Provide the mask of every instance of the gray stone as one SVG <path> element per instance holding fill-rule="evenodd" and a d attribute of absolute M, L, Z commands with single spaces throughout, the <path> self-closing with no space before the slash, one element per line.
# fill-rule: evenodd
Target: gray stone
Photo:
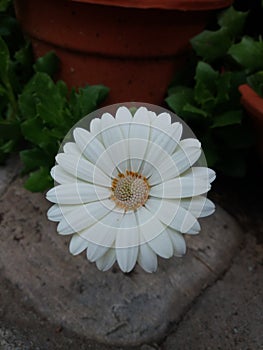
<path fill-rule="evenodd" d="M 258 350 L 263 349 L 263 334 L 262 330 L 263 320 L 263 249 L 262 245 L 256 243 L 255 237 L 251 235 L 246 236 L 247 243 L 242 251 L 234 260 L 233 264 L 223 278 L 219 280 L 211 287 L 206 290 L 197 300 L 193 306 L 185 316 L 178 326 L 166 340 L 162 347 L 163 350 L 230 350 L 234 349 L 243 350 Z"/>
<path fill-rule="evenodd" d="M 178 321 L 190 306 L 194 299 L 229 266 L 233 255 L 239 246 L 241 234 L 240 228 L 232 218 L 219 207 L 214 215 L 201 221 L 202 230 L 201 235 L 187 238 L 188 252 L 184 258 L 175 258 L 168 260 L 160 259 L 158 271 L 153 274 L 147 274 L 138 267 L 130 274 L 122 274 L 116 266 L 106 273 L 98 271 L 95 266 L 87 261 L 84 255 L 73 257 L 68 252 L 69 237 L 61 237 L 56 232 L 56 225 L 46 220 L 46 211 L 50 205 L 41 194 L 32 194 L 23 189 L 20 179 L 11 185 L 1 200 L 0 211 L 2 218 L 0 267 L 7 279 L 17 286 L 38 312 L 50 322 L 76 333 L 81 337 L 109 345 L 120 346 L 130 346 L 158 342 L 166 335 L 171 325 Z"/>

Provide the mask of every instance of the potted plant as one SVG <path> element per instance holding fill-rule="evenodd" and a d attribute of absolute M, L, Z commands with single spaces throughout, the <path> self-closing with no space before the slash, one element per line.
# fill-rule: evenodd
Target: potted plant
<path fill-rule="evenodd" d="M 107 103 L 135 100 L 159 104 L 163 101 L 166 89 L 174 72 L 178 70 L 184 60 L 184 56 L 188 48 L 189 39 L 203 29 L 213 10 L 225 7 L 231 4 L 233 0 L 200 0 L 196 1 L 178 0 L 63 0 L 15 0 L 15 6 L 17 17 L 24 31 L 32 41 L 34 53 L 38 57 L 53 49 L 61 60 L 61 67 L 58 77 L 64 80 L 70 86 L 82 86 L 86 84 L 104 84 L 111 89 Z"/>

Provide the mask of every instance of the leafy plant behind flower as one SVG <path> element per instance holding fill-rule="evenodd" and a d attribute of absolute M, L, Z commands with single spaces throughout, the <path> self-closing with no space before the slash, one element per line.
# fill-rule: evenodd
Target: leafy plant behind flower
<path fill-rule="evenodd" d="M 95 109 L 104 100 L 108 93 L 108 88 L 100 85 L 92 86 L 87 86 L 78 90 L 72 89 L 70 93 L 64 81 L 53 82 L 52 77 L 59 67 L 59 61 L 55 54 L 51 52 L 38 59 L 34 65 L 30 44 L 24 40 L 13 14 L 13 10 L 9 6 L 10 1 L 0 0 L 0 14 L 0 135 L 0 163 L 4 162 L 10 153 L 21 149 L 20 155 L 23 165 L 22 174 L 30 173 L 24 187 L 32 191 L 42 191 L 52 186 L 52 180 L 49 173 L 52 166 L 61 141 L 73 125 L 80 119 Z"/>
<path fill-rule="evenodd" d="M 218 21 L 219 29 L 212 31 L 206 30 L 195 37 L 190 41 L 197 56 L 187 69 L 185 74 L 178 75 L 169 90 L 166 101 L 169 106 L 173 110 L 189 124 L 201 140 L 208 161 L 208 165 L 214 167 L 227 175 L 236 176 L 244 176 L 246 171 L 246 159 L 249 149 L 253 143 L 253 137 L 248 120 L 240 104 L 240 95 L 238 91 L 238 86 L 248 81 L 256 91 L 262 93 L 263 83 L 263 42 L 248 36 L 241 36 L 248 13 L 236 11 L 232 6 L 219 16 Z M 198 57 L 202 58 L 198 62 Z"/>

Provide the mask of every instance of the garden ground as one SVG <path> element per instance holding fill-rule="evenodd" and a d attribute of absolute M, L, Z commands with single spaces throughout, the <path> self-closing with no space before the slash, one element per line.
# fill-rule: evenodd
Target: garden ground
<path fill-rule="evenodd" d="M 237 220 L 243 229 L 242 242 L 230 265 L 216 280 L 197 296 L 187 309 L 178 322 L 170 325 L 168 334 L 160 342 L 141 345 L 136 348 L 142 350 L 158 349 L 165 350 L 214 350 L 218 349 L 258 350 L 263 349 L 263 318 L 262 314 L 263 306 L 263 228 L 262 205 L 262 174 L 259 168 L 254 166 L 247 179 L 240 181 L 219 179 L 215 185 L 212 195 L 214 201 L 222 206 Z M 0 349 L 6 350 L 45 349 L 92 349 L 97 350 L 116 349 L 136 349 L 127 347 L 113 347 L 92 343 L 58 324 L 51 323 L 40 313 L 32 305 L 29 297 L 21 289 L 19 285 L 15 285 L 6 278 L 5 269 L 1 265 L 0 275 Z M 17 163 L 13 158 L 7 167 L 1 169 L 0 178 L 0 191 L 2 198 L 17 175 Z M 13 238 L 19 242 L 21 238 L 21 232 L 17 231 Z M 7 229 L 3 227 L 1 231 Z"/>

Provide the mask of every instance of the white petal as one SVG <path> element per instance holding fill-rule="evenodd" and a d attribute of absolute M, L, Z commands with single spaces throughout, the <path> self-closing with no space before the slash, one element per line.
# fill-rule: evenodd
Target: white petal
<path fill-rule="evenodd" d="M 61 208 L 62 207 L 57 204 L 55 204 L 51 207 L 50 207 L 47 213 L 48 219 L 51 221 L 57 222 L 61 220 L 63 217 L 63 212 Z M 76 207 L 74 206 L 65 206 L 69 208 L 68 212 L 73 210 Z"/>
<path fill-rule="evenodd" d="M 148 242 L 149 245 L 156 254 L 164 258 L 171 258 L 169 257 L 173 256 L 173 246 L 170 238 L 166 230 L 164 231 L 153 239 Z"/>
<path fill-rule="evenodd" d="M 195 234 L 200 231 L 200 226 L 198 222 L 194 216 L 190 212 L 180 206 L 180 201 L 168 200 L 163 199 L 161 200 L 153 198 L 149 198 L 145 205 L 147 209 L 152 212 L 152 214 L 158 216 L 156 217 L 166 225 L 170 227 L 183 233 L 190 233 Z"/>
<path fill-rule="evenodd" d="M 116 120 L 119 124 L 123 124 L 130 123 L 132 120 L 132 115 L 130 111 L 127 107 L 123 106 L 120 106 L 116 112 Z"/>
<path fill-rule="evenodd" d="M 94 118 L 93 120 L 92 118 L 90 125 L 90 129 L 91 133 L 95 136 L 95 135 L 98 136 L 100 134 L 102 126 L 101 125 L 101 119 L 99 118 Z"/>
<path fill-rule="evenodd" d="M 102 130 L 101 132 L 103 143 L 106 149 L 113 144 L 122 140 L 123 136 L 120 128 L 115 119 L 112 115 L 108 113 L 104 113 L 102 116 L 101 121 Z"/>
<path fill-rule="evenodd" d="M 76 178 L 65 171 L 58 165 L 55 165 L 51 170 L 51 172 L 50 172 L 53 179 L 60 184 L 63 184 L 72 183 L 76 181 Z"/>
<path fill-rule="evenodd" d="M 89 241 L 87 252 L 87 257 L 89 261 L 93 262 L 101 258 L 109 249 L 109 247 L 107 246 L 103 247 L 105 246 L 95 244 Z"/>
<path fill-rule="evenodd" d="M 114 166 L 105 148 L 98 138 L 86 130 L 81 128 L 76 128 L 73 133 L 76 142 L 81 152 L 89 161 L 97 165 L 98 160 L 103 154 L 104 158 L 104 162 L 100 161 L 100 169 L 108 175 Z"/>
<path fill-rule="evenodd" d="M 209 182 L 211 183 L 216 179 L 216 175 L 215 171 L 209 168 L 208 167 L 209 177 Z"/>
<path fill-rule="evenodd" d="M 145 244 L 140 245 L 139 249 L 138 260 L 139 265 L 147 272 L 151 273 L 156 271 L 157 269 L 158 263 L 156 254 L 153 251 L 147 243 L 143 243 Z"/>
<path fill-rule="evenodd" d="M 207 198 L 202 196 L 195 196 L 197 197 L 181 199 L 180 204 L 185 209 L 190 211 L 195 217 L 205 217 L 210 215 L 214 213 L 215 209 L 215 207 L 214 203 Z"/>
<path fill-rule="evenodd" d="M 113 164 L 114 164 L 114 168 L 112 173 L 107 173 L 111 176 L 116 176 L 119 169 L 119 172 L 124 173 L 129 167 L 130 162 L 129 161 L 129 154 L 128 150 L 129 144 L 128 139 L 123 139 L 122 136 L 120 140 L 115 139 L 117 141 L 110 144 L 110 140 L 108 143 L 107 150 L 104 154 L 103 153 L 96 163 L 99 168 L 102 161 L 103 165 L 108 160 L 103 158 L 106 156 L 110 156 L 111 159 Z M 111 129 L 107 129 L 107 132 L 109 135 L 111 131 L 115 135 L 117 129 L 120 133 L 120 128 L 118 125 L 114 127 L 116 128 Z M 109 139 L 114 140 L 113 136 L 109 136 Z M 105 167 L 106 166 L 102 165 L 104 169 Z"/>
<path fill-rule="evenodd" d="M 137 259 L 138 253 L 139 235 L 137 223 L 135 215 L 133 211 L 126 213 L 123 217 L 118 230 L 116 238 L 116 242 L 115 244 L 117 261 L 120 267 L 123 272 L 130 272 L 134 267 Z"/>
<path fill-rule="evenodd" d="M 54 203 L 65 204 L 76 204 L 87 203 L 91 202 L 105 199 L 110 197 L 111 193 L 109 189 L 91 184 L 78 182 L 75 183 L 59 185 L 53 188 L 47 192 L 46 197 L 48 200 Z"/>
<path fill-rule="evenodd" d="M 174 230 L 167 228 L 167 231 L 172 242 L 174 250 L 174 255 L 177 256 L 183 256 L 186 252 L 186 244 L 184 239 L 182 235 Z"/>
<path fill-rule="evenodd" d="M 151 187 L 150 191 L 150 195 L 155 197 L 162 198 L 183 198 L 195 196 L 206 193 L 210 190 L 211 186 L 209 180 L 210 169 L 202 167 L 193 167 L 186 172 L 183 176 L 170 180 L 155 186 Z"/>
<path fill-rule="evenodd" d="M 141 239 L 140 244 L 142 244 L 151 240 L 165 230 L 166 226 L 158 219 L 149 210 L 142 206 L 135 213 L 136 217 L 137 215 L 137 220 L 139 228 L 140 234 Z"/>
<path fill-rule="evenodd" d="M 68 154 L 77 155 L 75 156 L 80 156 L 81 153 L 79 149 L 75 143 L 73 142 L 67 142 L 63 147 L 63 151 Z"/>
<path fill-rule="evenodd" d="M 116 113 L 116 120 L 122 132 L 124 140 L 129 138 L 129 134 L 130 124 L 132 121 L 132 115 L 128 108 L 127 108 L 123 106 L 123 107 L 118 108 L 117 112 Z"/>
<path fill-rule="evenodd" d="M 132 171 L 138 172 L 142 165 L 148 146 L 148 142 L 150 137 L 151 131 L 150 118 L 147 109 L 144 107 L 140 107 L 136 112 L 134 116 L 130 125 L 129 134 L 129 152 L 131 160 L 130 159 L 130 164 Z M 133 157 L 134 153 L 139 156 Z M 140 147 L 140 151 L 138 154 L 138 147 Z M 134 152 L 134 148 L 137 148 L 135 152 Z"/>
<path fill-rule="evenodd" d="M 85 205 L 79 206 L 74 210 L 64 215 L 57 228 L 59 233 L 67 234 L 81 231 L 88 228 L 98 222 L 102 218 L 108 214 L 114 208 L 114 203 L 109 200 L 104 201 L 100 201 L 91 203 Z"/>
<path fill-rule="evenodd" d="M 109 176 L 108 176 L 97 167 L 83 157 L 78 157 L 71 155 L 61 153 L 56 156 L 57 162 L 63 169 L 74 177 L 88 182 L 107 187 L 111 187 L 112 182 Z"/>
<path fill-rule="evenodd" d="M 115 251 L 114 249 L 109 249 L 103 256 L 96 261 L 96 265 L 98 269 L 102 271 L 106 271 L 111 268 L 113 264 L 114 264 L 116 260 L 116 256 Z"/>
<path fill-rule="evenodd" d="M 69 247 L 69 250 L 71 254 L 76 255 L 80 254 L 83 251 L 88 247 L 88 242 L 82 238 L 77 234 L 74 234 L 71 239 Z"/>
<path fill-rule="evenodd" d="M 50 207 L 47 213 L 47 216 L 50 221 L 54 221 L 55 222 L 60 221 L 63 215 L 60 208 L 57 204 L 55 204 L 51 207 Z"/>
<path fill-rule="evenodd" d="M 142 207 L 136 212 L 141 238 L 141 244 L 148 243 L 155 253 L 165 258 L 171 257 L 173 254 L 173 247 L 169 237 L 165 230 L 166 226 L 159 221 L 150 211 L 143 207 Z"/>
<path fill-rule="evenodd" d="M 182 134 L 182 126 L 179 122 L 171 124 L 167 130 L 154 129 L 153 125 L 153 130 L 151 138 L 151 142 L 152 141 L 157 144 L 169 154 L 172 154 L 175 150 L 178 145 L 179 142 Z"/>

